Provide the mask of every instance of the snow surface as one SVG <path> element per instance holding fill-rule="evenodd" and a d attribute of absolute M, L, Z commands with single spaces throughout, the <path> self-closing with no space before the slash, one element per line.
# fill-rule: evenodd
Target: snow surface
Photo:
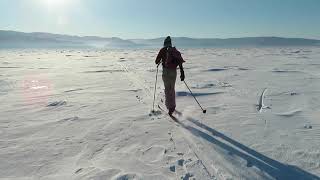
<path fill-rule="evenodd" d="M 226 49 L 182 49 L 183 56 L 186 60 L 185 69 L 186 81 L 207 113 L 203 114 L 184 84 L 178 80 L 176 85 L 177 97 L 177 109 L 180 113 L 175 113 L 178 123 L 174 121 L 156 107 L 157 115 L 151 115 L 156 67 L 153 63 L 158 50 L 154 49 L 142 50 L 28 50 L 0 50 L 0 179 L 120 179 L 254 179 L 319 179 L 320 173 L 320 48 L 296 48 Z M 263 100 L 264 105 L 270 107 L 259 112 L 256 105 L 264 88 L 268 89 Z M 157 92 L 157 104 L 161 103 L 163 87 L 160 68 Z"/>

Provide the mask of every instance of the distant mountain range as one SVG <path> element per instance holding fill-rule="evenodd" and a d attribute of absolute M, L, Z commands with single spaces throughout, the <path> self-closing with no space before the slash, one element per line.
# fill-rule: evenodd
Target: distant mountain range
<path fill-rule="evenodd" d="M 95 36 L 75 36 L 56 34 L 38 32 L 28 33 L 13 31 L 6 31 L 0 30 L 0 48 L 76 48 L 88 48 L 92 47 L 105 48 L 154 48 L 162 46 L 164 38 L 148 39 L 123 39 L 115 37 L 108 38 Z M 266 37 L 255 37 L 233 38 L 224 39 L 212 38 L 199 38 L 177 37 L 173 37 L 173 42 L 175 46 L 182 48 L 199 48 L 222 47 L 257 47 L 280 46 L 320 46 L 320 40 L 299 38 Z"/>

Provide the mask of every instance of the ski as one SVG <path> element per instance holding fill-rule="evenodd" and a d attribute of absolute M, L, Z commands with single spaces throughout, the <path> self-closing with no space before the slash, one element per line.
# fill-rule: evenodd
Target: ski
<path fill-rule="evenodd" d="M 180 122 L 176 117 L 172 115 L 171 116 L 167 113 L 169 112 L 165 112 L 167 111 L 158 104 L 158 107 L 160 111 L 164 112 L 164 114 L 168 116 L 169 117 L 171 117 L 169 118 L 175 122 L 177 126 L 180 126 Z"/>

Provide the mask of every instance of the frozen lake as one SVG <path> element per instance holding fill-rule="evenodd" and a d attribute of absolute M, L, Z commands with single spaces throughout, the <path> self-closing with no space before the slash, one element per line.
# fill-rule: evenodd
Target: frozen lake
<path fill-rule="evenodd" d="M 156 115 L 151 115 L 156 67 L 154 63 L 158 50 L 38 50 L 34 49 L 10 50 L 0 50 L 0 179 L 181 179 L 189 179 L 320 179 L 320 48 L 304 47 L 284 48 L 202 49 L 181 49 L 182 55 L 186 61 L 185 66 L 186 81 L 203 107 L 207 108 L 207 114 L 203 114 L 185 86 L 178 78 L 176 83 L 178 119 L 180 123 L 175 123 L 163 113 Z M 259 112 L 256 107 L 260 95 L 266 87 L 264 105 L 269 107 Z M 157 95 L 157 104 L 161 103 L 163 87 L 160 67 Z"/>

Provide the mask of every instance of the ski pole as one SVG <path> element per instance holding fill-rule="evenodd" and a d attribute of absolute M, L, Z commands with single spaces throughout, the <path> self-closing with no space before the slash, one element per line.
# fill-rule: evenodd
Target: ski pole
<path fill-rule="evenodd" d="M 193 96 L 195 100 L 198 104 L 200 108 L 201 108 L 203 113 L 206 113 L 206 110 L 202 108 L 202 107 L 196 98 L 191 90 L 188 86 L 186 82 L 184 81 L 183 81 L 190 92 L 192 96 Z"/>
<path fill-rule="evenodd" d="M 160 64 L 160 62 L 157 66 L 156 74 L 156 78 L 154 92 L 153 106 L 153 110 L 151 111 L 155 112 L 154 107 L 155 101 L 156 89 L 157 85 L 158 73 L 158 68 Z"/>

